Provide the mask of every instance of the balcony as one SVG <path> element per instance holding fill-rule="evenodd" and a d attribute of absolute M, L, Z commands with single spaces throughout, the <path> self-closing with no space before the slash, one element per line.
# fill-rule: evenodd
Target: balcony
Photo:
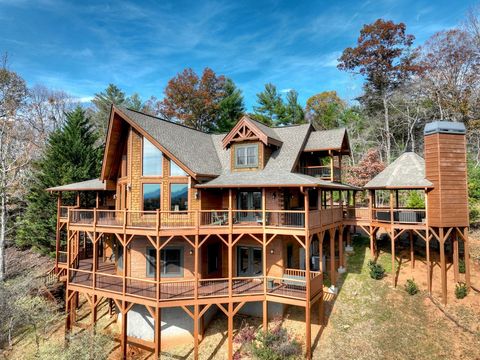
<path fill-rule="evenodd" d="M 256 227 L 270 229 L 276 229 L 281 228 L 293 230 L 305 230 L 306 225 L 305 218 L 305 211 L 273 210 L 230 210 L 164 211 L 105 210 L 95 209 L 84 209 L 70 208 L 68 212 L 68 218 L 70 225 L 86 228 L 93 228 L 98 227 L 116 229 L 138 229 L 156 231 L 163 231 L 179 229 L 200 229 L 204 230 L 213 229 L 236 229 Z M 332 208 L 309 211 L 309 219 L 310 227 L 317 227 L 335 222 L 341 221 L 343 214 L 342 208 L 338 206 Z"/>
<path fill-rule="evenodd" d="M 426 214 L 426 210 L 424 209 L 396 208 L 392 209 L 385 207 L 372 208 L 371 210 L 367 207 L 348 207 L 346 210 L 346 219 L 357 221 L 363 221 L 368 222 L 371 220 L 383 223 L 406 224 L 425 224 Z"/>
<path fill-rule="evenodd" d="M 340 181 L 341 177 L 341 171 L 339 167 L 333 166 L 333 177 L 332 174 L 332 167 L 329 165 L 325 166 L 308 166 L 300 168 L 300 172 L 307 175 L 319 178 L 323 180 L 334 181 Z"/>
<path fill-rule="evenodd" d="M 100 261 L 96 272 L 92 271 L 93 266 L 92 259 L 79 260 L 78 268 L 69 268 L 69 283 L 84 288 L 106 292 L 113 295 L 157 301 L 189 300 L 211 298 L 222 298 L 229 297 L 230 291 L 230 282 L 228 278 L 208 279 L 161 279 L 158 283 L 155 279 L 135 278 L 116 274 L 115 264 Z M 257 295 L 263 296 L 267 295 L 302 300 L 306 299 L 307 288 L 306 271 L 297 269 L 284 269 L 283 277 L 258 276 L 254 277 L 233 277 L 231 281 L 231 291 L 232 297 L 252 296 Z M 310 291 L 312 299 L 323 290 L 323 276 L 321 272 L 310 271 Z"/>

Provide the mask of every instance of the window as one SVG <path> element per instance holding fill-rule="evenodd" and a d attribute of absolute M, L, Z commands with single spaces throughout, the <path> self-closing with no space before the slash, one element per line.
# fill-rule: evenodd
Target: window
<path fill-rule="evenodd" d="M 174 161 L 170 160 L 170 176 L 187 176 L 187 173 L 177 165 Z"/>
<path fill-rule="evenodd" d="M 160 209 L 161 189 L 161 184 L 143 184 L 143 211 L 149 211 L 153 210 Z"/>
<path fill-rule="evenodd" d="M 117 246 L 117 267 L 119 270 L 123 270 L 123 261 L 124 263 L 123 256 L 123 247 L 118 241 L 116 242 Z"/>
<path fill-rule="evenodd" d="M 235 167 L 239 168 L 246 167 L 258 167 L 258 144 L 254 144 L 252 145 L 237 145 L 235 148 Z"/>
<path fill-rule="evenodd" d="M 170 184 L 170 197 L 171 211 L 183 211 L 188 210 L 188 184 Z"/>
<path fill-rule="evenodd" d="M 254 276 L 261 275 L 263 271 L 262 266 L 262 248 L 241 246 L 237 248 L 237 270 L 238 276 Z"/>
<path fill-rule="evenodd" d="M 161 277 L 183 277 L 183 247 L 168 247 L 160 251 L 160 255 L 161 261 L 160 267 Z M 156 277 L 156 250 L 153 248 L 147 248 L 146 253 L 146 271 L 148 277 Z"/>
<path fill-rule="evenodd" d="M 162 163 L 163 155 L 161 151 L 155 146 L 145 138 L 143 138 L 143 153 L 142 172 L 143 176 L 162 176 Z"/>

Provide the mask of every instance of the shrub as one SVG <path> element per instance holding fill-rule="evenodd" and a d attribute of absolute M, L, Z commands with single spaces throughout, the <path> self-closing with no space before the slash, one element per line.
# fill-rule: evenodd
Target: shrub
<path fill-rule="evenodd" d="M 468 293 L 468 289 L 465 283 L 461 282 L 457 284 L 456 283 L 455 294 L 456 298 L 458 299 L 462 299 L 466 297 Z"/>
<path fill-rule="evenodd" d="M 374 279 L 378 280 L 383 278 L 385 274 L 385 271 L 382 265 L 370 260 L 368 264 L 370 277 L 373 279 Z"/>
<path fill-rule="evenodd" d="M 465 273 L 465 263 L 464 259 L 460 259 L 459 262 L 458 267 L 459 265 L 459 272 L 463 274 Z"/>
<path fill-rule="evenodd" d="M 234 342 L 235 343 L 240 344 L 244 344 L 252 342 L 255 338 L 255 327 L 247 325 L 249 324 L 245 322 L 243 322 L 241 327 L 239 331 L 233 340 Z"/>
<path fill-rule="evenodd" d="M 407 281 L 405 285 L 405 289 L 409 295 L 415 295 L 419 290 L 417 285 L 413 279 L 407 279 Z"/>

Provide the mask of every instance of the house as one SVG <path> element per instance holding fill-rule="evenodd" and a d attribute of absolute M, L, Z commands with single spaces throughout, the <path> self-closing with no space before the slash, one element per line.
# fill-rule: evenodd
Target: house
<path fill-rule="evenodd" d="M 455 225 L 444 223 L 446 214 L 434 221 L 436 212 L 428 210 L 404 210 L 391 202 L 396 188 L 388 185 L 388 179 L 399 171 L 388 168 L 368 185 L 371 201 L 364 209 L 355 202 L 362 189 L 341 182 L 342 157 L 351 155 L 347 131 L 343 129 L 316 132 L 310 124 L 272 128 L 244 116 L 228 134 L 209 134 L 115 105 L 111 112 L 100 179 L 47 189 L 58 194 L 57 269 L 66 278 L 67 331 L 75 324 L 79 293 L 85 296 L 91 306 L 92 325 L 96 320 L 98 303 L 107 298 L 113 312 L 117 310 L 121 324 L 121 346 L 125 357 L 128 343 L 151 348 L 158 358 L 161 347 L 178 337 L 187 337 L 194 343 L 194 357 L 198 358 L 199 343 L 204 330 L 215 312 L 224 313 L 228 320 L 228 354 L 233 355 L 233 317 L 241 313 L 260 316 L 266 329 L 269 317 L 282 313 L 287 305 L 305 307 L 305 338 L 306 358 L 311 357 L 311 323 L 323 320 L 323 285 L 326 274 L 335 285 L 338 270 L 345 268 L 344 250 L 354 229 L 362 228 L 370 235 L 373 253 L 376 234 L 383 228 L 393 238 L 392 243 L 407 230 L 430 241 L 434 235 L 444 241 L 458 233 L 467 242 L 464 214 L 454 219 Z M 422 172 L 423 160 L 411 154 L 408 159 L 399 161 L 399 167 L 415 175 L 410 179 L 442 208 L 444 196 L 449 190 L 442 175 L 443 144 L 450 146 L 450 135 L 461 140 L 454 146 L 460 150 L 465 135 L 432 133 L 432 145 L 441 151 L 427 160 L 427 175 Z M 383 208 L 374 203 L 376 189 L 390 190 L 390 206 Z M 452 162 L 463 161 L 448 170 L 462 172 L 464 168 L 465 147 Z M 314 306 L 319 308 L 319 320 L 310 318 Z M 410 183 L 398 183 L 399 188 L 413 189 Z M 428 175 L 429 162 L 439 171 Z M 438 188 L 443 195 L 434 195 Z M 459 209 L 466 205 L 462 199 Z"/>

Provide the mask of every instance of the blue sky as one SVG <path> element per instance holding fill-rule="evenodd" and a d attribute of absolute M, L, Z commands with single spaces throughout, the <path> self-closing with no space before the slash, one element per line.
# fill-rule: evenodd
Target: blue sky
<path fill-rule="evenodd" d="M 144 100 L 151 95 L 161 98 L 167 81 L 184 68 L 191 67 L 199 73 L 206 66 L 233 79 L 242 90 L 249 111 L 255 102 L 256 94 L 263 89 L 265 83 L 272 82 L 283 92 L 292 88 L 298 90 L 302 104 L 310 95 L 327 90 L 337 90 L 344 99 L 351 100 L 360 92 L 361 80 L 336 69 L 336 60 L 344 48 L 353 45 L 363 24 L 372 22 L 380 17 L 405 22 L 409 33 L 415 34 L 419 45 L 436 31 L 456 26 L 462 21 L 468 8 L 474 5 L 475 1 L 429 0 L 404 1 L 388 0 L 345 1 L 191 1 L 121 1 L 101 3 L 87 1 L 21 0 L 0 0 L 0 51 L 9 53 L 10 68 L 20 73 L 30 85 L 41 84 L 59 90 L 64 90 L 85 101 L 111 83 L 115 83 L 128 94 L 138 92 Z"/>

